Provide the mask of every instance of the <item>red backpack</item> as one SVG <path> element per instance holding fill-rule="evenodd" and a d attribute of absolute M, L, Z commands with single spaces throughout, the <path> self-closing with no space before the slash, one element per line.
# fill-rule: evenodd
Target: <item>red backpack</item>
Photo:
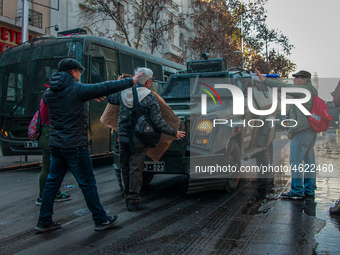
<path fill-rule="evenodd" d="M 326 131 L 329 129 L 331 123 L 332 117 L 328 112 L 328 108 L 325 102 L 321 99 L 318 96 L 314 95 L 314 99 L 313 106 L 311 111 L 311 115 L 309 117 L 309 121 L 310 125 L 314 132 L 318 133 Z"/>
<path fill-rule="evenodd" d="M 28 128 L 28 136 L 31 141 L 35 141 L 39 139 L 42 131 L 42 127 L 48 120 L 47 118 L 44 123 L 42 123 L 40 110 L 44 111 L 44 109 L 48 111 L 47 105 L 43 103 L 43 102 L 41 99 L 40 105 L 38 111 L 34 114 Z"/>
<path fill-rule="evenodd" d="M 28 132 L 28 136 L 31 141 L 33 141 L 38 140 L 41 134 L 42 126 L 40 112 L 40 110 L 38 110 L 34 115 L 29 125 Z"/>

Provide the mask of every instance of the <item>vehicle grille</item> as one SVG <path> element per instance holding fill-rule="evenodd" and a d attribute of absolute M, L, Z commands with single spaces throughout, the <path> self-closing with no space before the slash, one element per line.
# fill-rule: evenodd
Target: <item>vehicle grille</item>
<path fill-rule="evenodd" d="M 183 143 L 181 140 L 175 139 L 171 144 L 169 148 L 168 147 L 168 151 L 174 151 L 179 152 L 177 151 L 182 151 Z"/>
<path fill-rule="evenodd" d="M 26 138 L 24 139 L 28 138 L 28 131 L 26 130 L 16 130 L 18 131 L 13 130 L 12 132 L 11 130 L 11 133 L 14 139 L 15 138 Z"/>

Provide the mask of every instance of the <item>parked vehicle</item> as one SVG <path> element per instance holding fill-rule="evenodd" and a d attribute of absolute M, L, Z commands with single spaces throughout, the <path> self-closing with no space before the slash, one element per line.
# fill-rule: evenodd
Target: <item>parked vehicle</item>
<path fill-rule="evenodd" d="M 74 58 L 82 64 L 86 69 L 81 78 L 82 83 L 94 83 L 117 79 L 120 73 L 128 73 L 133 74 L 135 68 L 143 66 L 152 68 L 156 82 L 164 82 L 169 76 L 177 71 L 185 69 L 185 66 L 144 53 L 137 50 L 100 37 L 85 35 L 86 30 L 80 29 L 75 29 L 58 33 L 60 37 L 37 38 L 13 48 L 6 50 L 0 57 L 0 138 L 1 148 L 3 156 L 18 155 L 30 155 L 41 154 L 37 141 L 29 141 L 27 132 L 30 121 L 33 115 L 37 111 L 42 94 L 46 87 L 52 74 L 57 71 L 58 62 L 65 57 Z M 100 122 L 99 119 L 105 108 L 106 102 L 97 103 L 91 100 L 88 104 L 88 127 L 90 150 L 92 155 L 105 155 L 112 152 L 112 131 Z"/>
<path fill-rule="evenodd" d="M 328 101 L 330 102 L 326 102 L 328 109 L 329 113 L 332 117 L 330 128 L 333 129 L 339 129 L 340 119 L 340 109 L 336 107 L 335 106 L 332 101 Z"/>
<path fill-rule="evenodd" d="M 232 192 L 237 187 L 240 177 L 239 171 L 242 159 L 255 158 L 258 165 L 267 165 L 272 163 L 273 155 L 273 141 L 275 137 L 275 126 L 265 119 L 275 119 L 276 112 L 268 116 L 259 116 L 252 113 L 247 105 L 247 87 L 252 89 L 254 106 L 259 110 L 268 109 L 272 104 L 272 89 L 268 88 L 256 77 L 246 70 L 238 68 L 232 68 L 226 69 L 226 63 L 224 59 L 213 59 L 207 60 L 191 61 L 187 63 L 187 71 L 171 75 L 160 94 L 181 120 L 180 130 L 186 131 L 186 137 L 180 140 L 175 139 L 159 162 L 154 162 L 147 158 L 144 170 L 144 184 L 149 184 L 154 174 L 183 174 L 188 176 L 188 192 L 195 192 L 204 189 L 225 189 Z M 215 83 L 224 84 L 230 84 L 237 88 L 245 94 L 244 107 L 244 115 L 233 115 L 233 103 L 236 99 L 228 89 L 215 88 L 220 100 L 207 99 L 207 115 L 202 115 L 202 95 L 207 93 L 209 87 L 213 88 Z M 237 171 L 231 174 L 227 174 L 222 178 L 213 179 L 197 178 L 193 164 L 195 162 L 208 162 L 206 161 L 219 162 L 234 167 Z M 118 141 L 115 141 L 113 153 L 116 167 L 119 168 L 119 160 Z M 229 122 L 238 123 L 234 125 L 216 125 L 216 119 L 222 119 Z M 252 127 L 256 125 L 261 127 Z"/>

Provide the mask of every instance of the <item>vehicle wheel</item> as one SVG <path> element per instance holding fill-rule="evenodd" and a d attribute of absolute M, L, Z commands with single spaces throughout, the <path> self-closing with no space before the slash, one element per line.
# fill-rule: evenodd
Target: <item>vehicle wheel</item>
<path fill-rule="evenodd" d="M 258 166 L 261 166 L 259 165 L 265 166 L 272 165 L 273 161 L 273 143 L 271 143 L 266 149 L 257 154 L 256 155 L 256 161 Z"/>
<path fill-rule="evenodd" d="M 226 189 L 229 193 L 236 189 L 237 186 L 239 182 L 240 176 L 239 170 L 240 170 L 241 163 L 240 150 L 238 144 L 235 140 L 231 140 L 228 146 L 227 153 L 226 151 L 225 158 L 225 162 L 227 166 L 230 165 L 231 167 L 234 166 L 236 167 L 236 171 L 234 173 L 230 173 L 230 178 L 228 178 L 226 185 Z"/>
<path fill-rule="evenodd" d="M 13 152 L 8 144 L 1 143 L 1 151 L 3 156 L 12 156 L 14 155 Z"/>
<path fill-rule="evenodd" d="M 152 180 L 154 176 L 154 173 L 147 172 L 143 172 L 143 177 L 142 188 L 144 188 L 149 185 Z"/>

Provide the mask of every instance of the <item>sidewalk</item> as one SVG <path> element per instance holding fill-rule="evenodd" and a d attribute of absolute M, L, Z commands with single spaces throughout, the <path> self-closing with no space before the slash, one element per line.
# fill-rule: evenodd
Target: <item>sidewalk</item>
<path fill-rule="evenodd" d="M 333 134 L 329 137 L 318 137 L 315 149 L 317 165 L 331 164 L 335 167 L 333 174 L 318 173 L 316 197 L 302 200 L 283 200 L 279 197 L 280 193 L 289 190 L 291 183 L 286 181 L 290 176 L 290 172 L 275 181 L 272 189 L 265 190 L 264 198 L 259 199 L 260 208 L 256 208 L 256 213 L 240 213 L 235 221 L 240 224 L 236 226 L 226 224 L 228 232 L 218 231 L 216 236 L 206 239 L 210 241 L 206 246 L 205 254 L 215 254 L 214 250 L 220 250 L 220 245 L 236 252 L 229 254 L 339 254 L 340 246 L 340 215 L 329 215 L 328 211 L 340 194 L 340 180 L 339 176 L 340 160 L 340 148 L 339 135 Z M 111 182 L 107 182 L 107 172 L 112 176 L 112 169 L 104 171 L 97 179 L 103 192 L 105 204 L 111 204 L 112 200 L 108 199 L 112 191 Z M 5 157 L 0 156 L 0 167 L 13 164 L 23 164 L 41 160 L 41 156 L 29 156 L 26 163 L 24 157 L 17 156 Z M 198 238 L 198 242 L 204 242 L 206 233 L 211 233 L 210 225 L 200 234 L 189 232 L 193 230 L 184 228 L 183 232 L 188 231 L 181 237 Z M 161 234 L 174 238 L 178 235 L 176 221 L 170 224 Z M 278 163 L 288 165 L 289 144 L 280 151 L 283 155 L 274 157 L 284 159 Z M 141 237 L 140 242 L 147 245 L 154 236 L 149 237 Z M 68 210 L 66 214 L 79 213 L 79 210 L 73 212 L 73 207 L 66 203 Z M 149 223 L 152 228 L 142 233 L 150 233 L 160 226 Z M 174 218 L 189 222 L 184 220 L 186 214 L 190 215 L 190 211 L 184 215 L 177 214 Z M 187 239 L 182 238 L 177 245 L 186 245 Z M 220 207 L 207 206 L 209 208 L 221 212 Z M 25 219 L 26 215 L 33 215 L 31 211 L 25 211 L 25 215 L 20 219 Z M 35 207 L 33 199 L 26 208 Z M 84 244 L 83 240 L 79 237 L 76 244 Z M 81 196 L 80 192 L 74 192 L 72 197 Z M 217 223 L 215 215 L 210 218 L 213 223 Z M 195 219 L 200 223 L 206 219 L 204 217 Z M 21 197 L 24 190 L 15 190 Z M 123 230 L 130 234 L 132 230 L 128 227 Z M 168 247 L 171 252 L 177 248 L 170 245 Z M 25 179 L 25 173 L 21 172 L 21 178 Z M 156 203 L 168 203 L 159 199 Z M 64 231 L 65 235 L 72 235 L 71 232 Z M 135 229 L 143 232 L 143 228 L 139 225 L 140 229 Z M 152 217 L 147 217 L 148 221 L 152 220 Z M 25 220 L 25 224 L 33 224 Z M 34 232 L 30 228 L 27 233 Z M 155 237 L 159 232 L 154 232 Z M 105 185 L 111 188 L 105 189 Z M 248 204 L 254 204 L 253 200 Z M 156 248 L 158 243 L 154 241 Z M 147 212 L 149 216 L 153 213 Z M 5 183 L 7 179 L 2 179 Z M 120 205 L 124 206 L 122 201 Z M 177 207 L 175 203 L 175 212 Z M 29 179 L 27 182 L 32 183 Z"/>
<path fill-rule="evenodd" d="M 32 155 L 26 156 L 26 157 L 22 155 L 20 156 L 3 156 L 0 147 L 0 171 L 5 167 L 21 165 L 25 165 L 31 163 L 41 162 L 42 160 L 42 156 L 40 155 Z"/>
<path fill-rule="evenodd" d="M 317 189 L 315 198 L 306 198 L 303 200 L 289 200 L 279 198 L 280 193 L 290 190 L 290 180 L 286 185 L 282 191 L 282 186 L 273 187 L 274 194 L 268 195 L 267 202 L 263 204 L 268 208 L 268 211 L 259 224 L 241 253 L 244 254 L 327 254 L 339 254 L 340 248 L 339 237 L 340 239 L 340 215 L 329 215 L 329 208 L 334 205 L 335 200 L 339 198 L 340 192 L 339 165 L 340 163 L 340 146 L 338 142 L 339 136 L 335 135 L 332 139 L 325 139 L 325 137 L 318 137 L 315 149 L 317 165 L 330 164 L 334 165 L 334 172 L 326 174 L 324 173 L 317 173 Z"/>

